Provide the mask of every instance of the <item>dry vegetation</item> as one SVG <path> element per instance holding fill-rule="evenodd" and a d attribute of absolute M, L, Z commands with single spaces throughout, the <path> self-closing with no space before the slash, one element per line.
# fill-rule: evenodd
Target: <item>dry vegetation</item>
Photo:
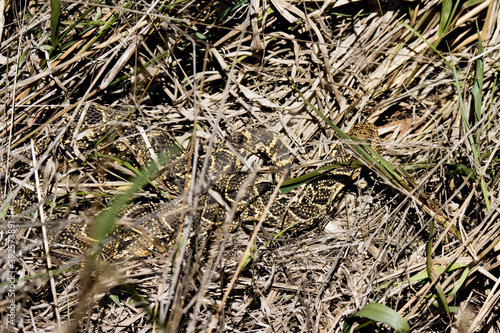
<path fill-rule="evenodd" d="M 372 312 L 373 319 L 396 321 L 395 310 L 415 332 L 467 332 L 468 325 L 486 332 L 500 332 L 498 301 L 500 297 L 499 240 L 500 100 L 497 85 L 500 61 L 500 1 L 494 0 L 456 3 L 436 1 L 255 1 L 95 2 L 63 1 L 59 17 L 55 1 L 37 1 L 23 2 L 2 0 L 0 60 L 0 115 L 1 275 L 0 298 L 1 328 L 23 331 L 105 331 L 173 331 L 340 332 L 347 325 L 363 323 L 373 302 L 387 306 Z M 246 228 L 213 241 L 208 252 L 195 248 L 116 263 L 89 264 L 53 274 L 64 286 L 41 298 L 27 295 L 49 279 L 45 272 L 44 235 L 73 219 L 96 215 L 130 180 L 91 154 L 86 163 L 71 164 L 72 147 L 65 142 L 66 119 L 89 103 L 134 111 L 135 117 L 171 131 L 181 145 L 189 149 L 192 135 L 196 131 L 195 151 L 203 151 L 212 137 L 218 142 L 244 127 L 264 127 L 277 134 L 289 147 L 299 167 L 324 158 L 337 137 L 318 112 L 344 130 L 363 120 L 377 125 L 384 144 L 384 158 L 369 162 L 360 182 L 366 186 L 350 185 L 318 227 L 303 233 L 285 232 L 273 241 L 269 229 L 256 232 L 250 261 L 244 255 L 255 228 Z M 163 195 L 151 185 L 141 188 L 134 200 L 152 200 Z M 16 275 L 15 296 L 9 295 L 11 271 Z M 15 303 L 15 325 L 9 324 L 10 300 Z M 369 326 L 376 331 L 390 329 L 379 322 Z M 294 170 L 296 177 L 311 170 L 302 166 Z M 358 316 L 347 319 L 368 305 Z"/>

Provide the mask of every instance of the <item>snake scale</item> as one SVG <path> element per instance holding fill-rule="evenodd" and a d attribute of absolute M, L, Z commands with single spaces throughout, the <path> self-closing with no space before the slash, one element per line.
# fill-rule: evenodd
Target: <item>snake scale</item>
<path fill-rule="evenodd" d="M 208 168 L 202 173 L 203 155 L 193 174 L 190 155 L 182 149 L 167 131 L 149 124 L 128 120 L 125 113 L 110 109 L 92 106 L 84 109 L 69 126 L 65 141 L 66 146 L 76 159 L 85 160 L 90 151 L 97 151 L 101 154 L 112 156 L 116 159 L 144 166 L 155 162 L 160 167 L 153 180 L 180 199 L 193 180 L 202 189 L 194 217 L 199 222 L 196 232 L 199 239 L 203 239 L 223 224 L 230 209 L 234 206 L 235 217 L 228 230 L 233 232 L 240 223 L 249 224 L 256 223 L 265 214 L 265 224 L 279 229 L 291 227 L 296 231 L 309 228 L 325 215 L 341 190 L 358 177 L 360 170 L 344 164 L 354 159 L 345 144 L 335 144 L 331 150 L 330 157 L 322 166 L 344 163 L 343 167 L 330 169 L 319 178 L 304 185 L 300 195 L 287 195 L 275 190 L 277 185 L 267 177 L 242 170 L 245 161 L 252 155 L 268 161 L 275 171 L 275 178 L 286 178 L 293 161 L 293 156 L 278 137 L 265 129 L 242 129 L 218 145 L 207 155 Z M 175 243 L 176 232 L 183 224 L 182 217 L 191 210 L 178 198 L 170 202 L 156 203 L 150 202 L 130 205 L 121 212 L 119 221 L 102 247 L 102 253 L 108 259 L 115 260 L 129 257 L 149 255 L 152 251 L 170 249 Z M 93 236 L 93 224 L 87 219 L 79 219 L 68 224 L 53 237 L 50 252 L 63 261 L 84 253 L 97 243 Z M 352 127 L 347 134 L 370 145 L 378 151 L 380 140 L 375 126 L 367 123 L 360 123 Z M 275 196 L 267 214 L 264 210 L 274 191 Z M 160 160 L 168 161 L 164 166 Z"/>

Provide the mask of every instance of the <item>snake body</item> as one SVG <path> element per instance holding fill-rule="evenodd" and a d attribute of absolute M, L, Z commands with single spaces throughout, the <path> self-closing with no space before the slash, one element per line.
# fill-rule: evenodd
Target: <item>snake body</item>
<path fill-rule="evenodd" d="M 261 175 L 242 172 L 243 162 L 254 155 L 269 161 L 276 171 L 276 177 L 285 179 L 292 164 L 293 157 L 278 136 L 264 129 L 243 129 L 215 147 L 207 156 L 208 167 L 204 173 L 200 164 L 192 174 L 191 156 L 182 149 L 167 131 L 149 124 L 124 121 L 124 113 L 115 113 L 112 109 L 89 107 L 69 127 L 66 143 L 73 148 L 76 157 L 83 159 L 91 148 L 120 160 L 144 166 L 155 162 L 161 168 L 155 175 L 155 181 L 177 195 L 188 189 L 193 180 L 201 189 L 197 207 L 187 205 L 181 199 L 170 202 L 132 204 L 121 212 L 119 222 L 101 249 L 106 258 L 113 260 L 135 256 L 145 256 L 156 250 L 164 251 L 174 245 L 176 232 L 183 224 L 182 218 L 196 208 L 194 216 L 199 222 L 196 232 L 199 239 L 203 239 L 225 222 L 227 213 L 233 209 L 234 216 L 228 229 L 233 232 L 240 223 L 250 224 L 258 222 L 265 213 L 264 223 L 277 229 L 293 227 L 296 231 L 309 228 L 326 214 L 342 189 L 358 177 L 360 169 L 347 166 L 326 171 L 320 178 L 305 185 L 300 196 L 286 195 L 276 190 L 276 183 Z M 93 223 L 88 219 L 80 219 L 67 225 L 55 235 L 52 241 L 52 252 L 65 260 L 90 249 L 98 243 L 93 236 Z M 369 144 L 375 149 L 379 150 L 380 139 L 373 124 L 361 123 L 352 127 L 348 135 Z M 329 160 L 325 162 L 323 166 L 345 163 L 354 159 L 345 144 L 337 144 L 332 148 Z M 265 208 L 271 197 L 275 197 L 266 212 Z M 166 165 L 162 165 L 161 159 L 169 161 Z M 111 140 L 101 140 L 108 135 Z"/>

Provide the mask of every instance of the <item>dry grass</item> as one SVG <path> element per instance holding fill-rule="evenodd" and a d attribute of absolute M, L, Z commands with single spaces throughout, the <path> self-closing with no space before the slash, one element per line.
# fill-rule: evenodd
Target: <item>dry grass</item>
<path fill-rule="evenodd" d="M 137 2 L 113 3 L 63 2 L 58 33 L 51 26 L 50 2 L 3 2 L 0 53 L 1 216 L 2 220 L 1 295 L 2 328 L 25 331 L 137 331 L 186 331 L 341 332 L 347 318 L 371 302 L 381 303 L 398 312 L 415 332 L 467 332 L 467 324 L 489 332 L 499 332 L 499 232 L 500 100 L 497 86 L 500 52 L 500 2 L 463 3 L 445 20 L 448 3 L 437 1 L 411 2 L 304 2 L 276 0 L 269 2 L 240 3 L 180 1 L 169 4 Z M 66 119 L 89 103 L 130 110 L 136 106 L 135 117 L 171 131 L 186 149 L 194 130 L 199 141 L 193 148 L 204 150 L 211 138 L 217 141 L 243 127 L 265 127 L 278 134 L 297 158 L 297 166 L 323 159 L 336 136 L 311 106 L 345 131 L 360 120 L 377 124 L 384 143 L 386 165 L 377 160 L 362 176 L 367 187 L 350 186 L 318 228 L 301 234 L 285 233 L 273 241 L 268 230 L 257 233 L 250 262 L 241 265 L 253 231 L 244 230 L 213 241 L 205 252 L 195 249 L 96 267 L 91 265 L 63 274 L 68 277 L 64 290 L 54 290 L 42 301 L 29 299 L 28 294 L 40 284 L 40 273 L 46 262 L 40 254 L 50 232 L 76 218 L 91 218 L 128 184 L 128 177 L 93 156 L 85 163 L 69 165 L 60 153 L 70 148 L 64 138 Z M 136 196 L 147 201 L 161 195 L 153 186 L 143 187 Z M 10 300 L 15 304 L 15 326 L 9 323 Z M 10 277 L 16 277 L 14 297 L 8 293 Z M 31 151 L 44 141 L 48 144 L 31 159 Z M 432 270 L 439 267 L 449 267 L 446 273 Z M 377 331 L 389 328 L 381 324 L 374 324 Z M 297 176 L 311 169 L 296 168 Z M 6 239 L 13 228 L 15 239 Z"/>

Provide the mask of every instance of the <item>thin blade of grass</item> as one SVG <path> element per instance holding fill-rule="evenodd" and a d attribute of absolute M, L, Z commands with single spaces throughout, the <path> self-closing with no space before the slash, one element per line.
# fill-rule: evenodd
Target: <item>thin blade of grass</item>
<path fill-rule="evenodd" d="M 475 79 L 473 84 L 472 91 L 474 114 L 474 120 L 476 123 L 479 122 L 482 117 L 481 111 L 482 107 L 482 96 L 484 73 L 484 60 L 482 56 L 476 59 Z M 475 150 L 476 154 L 474 156 L 476 164 L 480 167 L 480 158 L 479 153 L 481 146 L 481 138 L 483 126 L 481 124 L 477 131 L 475 140 L 476 146 Z M 481 177 L 480 185 L 484 200 L 487 212 L 490 212 L 491 210 L 490 202 L 485 182 L 484 177 Z M 481 36 L 480 32 L 478 30 L 478 47 L 477 54 L 482 54 L 483 52 Z M 481 168 L 479 167 L 479 172 L 481 172 Z"/>
<path fill-rule="evenodd" d="M 438 40 L 435 45 L 438 45 L 442 37 L 448 33 L 451 23 L 452 22 L 457 9 L 461 2 L 457 1 L 447 0 L 443 0 L 442 4 L 440 20 L 439 28 L 438 33 Z"/>
<path fill-rule="evenodd" d="M 369 303 L 349 318 L 346 321 L 342 332 L 350 332 L 356 319 L 362 318 L 366 318 L 372 321 L 380 322 L 390 326 L 398 332 L 410 332 L 410 328 L 408 324 L 405 319 L 394 310 L 382 304 L 378 303 Z M 357 331 L 362 326 L 355 328 Z M 369 323 L 363 325 L 363 327 L 368 325 Z"/>
<path fill-rule="evenodd" d="M 103 242 L 110 233 L 115 227 L 116 221 L 123 208 L 130 202 L 137 191 L 145 185 L 149 180 L 150 176 L 154 174 L 158 169 L 156 163 L 150 163 L 143 171 L 138 173 L 136 177 L 132 180 L 131 185 L 126 191 L 115 196 L 115 198 L 110 207 L 111 208 L 105 210 L 97 217 L 94 228 L 94 238 L 99 242 L 98 249 L 102 249 Z M 161 166 L 169 163 L 165 157 L 165 154 L 159 157 Z"/>
<path fill-rule="evenodd" d="M 52 50 L 50 51 L 54 51 L 57 47 L 57 46 L 59 39 L 60 20 L 61 10 L 61 0 L 50 0 L 51 10 L 51 42 Z"/>

